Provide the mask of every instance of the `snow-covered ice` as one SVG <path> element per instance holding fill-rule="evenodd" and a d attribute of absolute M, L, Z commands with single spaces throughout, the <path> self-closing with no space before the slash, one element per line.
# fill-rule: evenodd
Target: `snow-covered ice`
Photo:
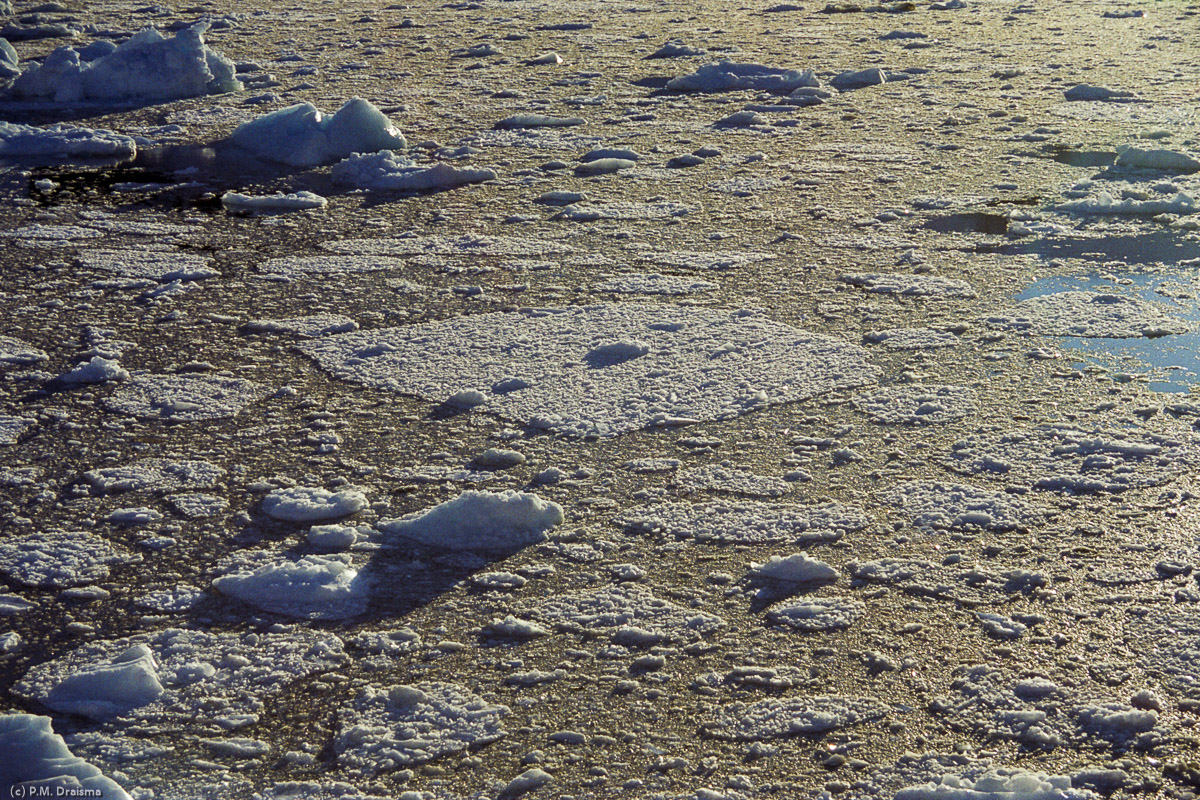
<path fill-rule="evenodd" d="M 888 506 L 897 510 L 910 519 L 913 526 L 929 533 L 950 530 L 973 530 L 978 529 L 1003 531 L 1027 528 L 1045 520 L 1046 513 L 1018 497 L 1007 492 L 986 490 L 964 485 L 929 481 L 911 481 L 887 491 L 882 497 Z"/>
<path fill-rule="evenodd" d="M 960 280 L 944 278 L 939 276 L 896 273 L 852 273 L 841 276 L 843 281 L 862 288 L 871 293 L 890 294 L 913 297 L 952 298 L 974 298 L 976 294 L 969 284 Z"/>
<path fill-rule="evenodd" d="M 887 706 L 874 699 L 830 696 L 768 699 L 752 703 L 733 703 L 715 710 L 711 721 L 705 724 L 705 733 L 715 738 L 737 741 L 759 741 L 791 736 L 821 734 L 873 721 L 884 717 L 889 711 Z"/>
<path fill-rule="evenodd" d="M 594 635 L 606 634 L 614 644 L 630 647 L 649 647 L 667 642 L 686 643 L 710 636 L 725 627 L 725 622 L 717 616 L 686 608 L 654 596 L 648 588 L 635 583 L 623 583 L 591 591 L 552 597 L 529 612 L 535 621 L 553 626 L 556 630 Z"/>
<path fill-rule="evenodd" d="M 779 478 L 754 474 L 743 470 L 714 465 L 685 470 L 676 474 L 675 485 L 683 492 L 713 491 L 755 497 L 779 497 L 789 492 L 791 487 L 787 482 Z"/>
<path fill-rule="evenodd" d="M 276 193 L 269 195 L 253 195 L 236 192 L 226 192 L 221 199 L 222 206 L 228 211 L 238 213 L 271 213 L 297 211 L 324 208 L 328 202 L 326 198 L 309 191 L 300 191 L 291 193 Z"/>
<path fill-rule="evenodd" d="M 1188 332 L 1192 327 L 1189 322 L 1170 312 L 1167 306 L 1133 296 L 1083 291 L 1066 291 L 1024 299 L 1008 313 L 988 315 L 984 321 L 993 328 L 1051 336 L 1063 336 L 1097 338 L 1123 338 L 1152 337 Z"/>
<path fill-rule="evenodd" d="M 778 603 L 768 610 L 767 619 L 773 624 L 804 633 L 825 632 L 845 629 L 856 623 L 865 614 L 865 605 L 859 601 L 839 598 L 806 597 Z"/>
<path fill-rule="evenodd" d="M 818 86 L 818 82 L 811 70 L 800 71 L 749 63 L 737 63 L 729 61 L 721 61 L 701 67 L 694 73 L 671 79 L 665 86 L 666 91 L 684 93 L 712 93 L 745 90 L 766 91 L 786 95 L 798 88 Z"/>
<path fill-rule="evenodd" d="M 165 492 L 210 489 L 216 486 L 225 474 L 223 469 L 209 462 L 197 460 L 148 459 L 118 467 L 105 467 L 85 472 L 82 477 L 86 483 L 103 493 L 145 490 Z"/>
<path fill-rule="evenodd" d="M 138 151 L 135 139 L 108 130 L 83 128 L 59 124 L 43 127 L 32 126 L 0 121 L 0 155 L 11 157 L 63 159 L 67 158 L 132 159 Z"/>
<path fill-rule="evenodd" d="M 70 674 L 52 688 L 42 701 L 47 707 L 59 712 L 80 715 L 98 719 L 105 719 L 123 714 L 135 708 L 154 702 L 163 694 L 164 689 L 157 676 L 157 665 L 149 648 L 144 645 L 135 645 L 109 663 L 97 664 Z"/>

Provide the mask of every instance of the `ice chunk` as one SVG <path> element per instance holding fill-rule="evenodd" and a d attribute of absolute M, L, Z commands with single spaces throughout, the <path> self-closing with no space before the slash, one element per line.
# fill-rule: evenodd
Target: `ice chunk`
<path fill-rule="evenodd" d="M 819 696 L 814 697 L 774 698 L 750 704 L 734 703 L 715 709 L 712 714 L 713 720 L 704 726 L 706 733 L 715 738 L 736 741 L 758 741 L 797 735 L 809 735 L 820 734 L 880 719 L 888 713 L 887 706 L 873 699 Z"/>
<path fill-rule="evenodd" d="M 365 610 L 369 593 L 369 580 L 352 567 L 349 555 L 320 556 L 308 555 L 298 559 L 271 562 L 249 572 L 239 572 L 215 578 L 212 585 L 221 593 L 267 611 L 294 617 L 317 619 L 341 619 L 354 616 Z"/>
<path fill-rule="evenodd" d="M 423 166 L 390 150 L 373 153 L 357 153 L 334 165 L 331 171 L 331 176 L 334 183 L 361 189 L 385 191 L 428 192 L 446 190 L 462 186 L 496 179 L 497 174 L 491 169 L 457 169 L 444 162 Z"/>
<path fill-rule="evenodd" d="M 787 94 L 798 88 L 819 86 L 812 70 L 798 71 L 778 68 L 749 63 L 736 63 L 728 61 L 721 61 L 701 67 L 693 74 L 674 78 L 665 85 L 666 91 L 684 93 L 711 93 L 744 90 L 766 91 L 779 94 Z"/>
<path fill-rule="evenodd" d="M 891 76 L 882 69 L 878 68 L 868 68 L 857 71 L 847 71 L 840 73 L 830 80 L 830 85 L 839 91 L 846 92 L 877 85 L 886 84 Z"/>
<path fill-rule="evenodd" d="M 753 580 L 799 585 L 814 585 L 835 582 L 839 577 L 838 571 L 827 563 L 811 558 L 804 551 L 786 556 L 771 556 L 766 563 L 752 563 L 748 576 Z"/>
<path fill-rule="evenodd" d="M 869 521 L 859 509 L 835 504 L 800 506 L 748 502 L 733 504 L 709 504 L 667 503 L 631 509 L 613 520 L 618 524 L 639 532 L 660 534 L 674 538 L 716 543 L 781 543 L 804 545 L 837 541 L 847 532 L 865 528 Z"/>
<path fill-rule="evenodd" d="M 0 786 L 8 787 L 12 796 L 34 796 L 32 786 L 21 786 L 36 783 L 37 788 L 61 787 L 65 791 L 74 791 L 104 800 L 130 800 L 130 796 L 115 782 L 103 776 L 99 769 L 71 753 L 62 737 L 53 732 L 50 718 L 20 713 L 0 714 L 0 751 L 6 755 L 0 762 Z"/>
<path fill-rule="evenodd" d="M 210 267 L 211 260 L 200 255 L 170 250 L 130 250 L 89 249 L 81 252 L 77 258 L 77 264 L 84 269 L 101 270 L 132 278 L 148 279 L 160 282 L 183 281 L 193 281 L 220 276 L 220 272 Z"/>
<path fill-rule="evenodd" d="M 53 687 L 42 702 L 51 709 L 63 713 L 77 714 L 97 719 L 105 719 L 121 715 L 132 709 L 154 702 L 165 691 L 157 676 L 157 665 L 150 649 L 145 644 L 133 646 L 110 663 L 95 666 L 75 672 Z"/>
<path fill-rule="evenodd" d="M 376 387 L 420 395 L 439 403 L 465 387 L 490 387 L 512 376 L 530 384 L 520 391 L 485 394 L 484 410 L 572 437 L 609 437 L 640 428 L 734 417 L 762 407 L 807 398 L 837 389 L 873 383 L 877 374 L 860 347 L 739 312 L 632 303 L 506 313 L 488 313 L 405 327 L 348 334 L 301 344 L 300 349 L 334 374 Z M 646 346 L 646 354 L 598 366 L 599 358 L 587 356 L 605 342 Z"/>
<path fill-rule="evenodd" d="M 241 90 L 243 85 L 236 79 L 233 62 L 205 45 L 204 34 L 209 26 L 205 21 L 179 31 L 173 38 L 168 39 L 152 28 L 144 29 L 108 54 L 89 62 L 82 59 L 79 51 L 65 47 L 54 51 L 41 64 L 27 68 L 13 84 L 9 92 L 15 97 L 45 99 L 65 103 L 87 100 L 156 102 Z"/>
<path fill-rule="evenodd" d="M 120 381 L 128 379 L 131 375 L 114 359 L 107 359 L 97 355 L 59 376 L 58 380 L 64 384 L 96 384 L 114 381 Z"/>
<path fill-rule="evenodd" d="M 251 195 L 235 192 L 226 192 L 221 198 L 222 205 L 227 211 L 239 213 L 272 213 L 324 208 L 328 202 L 326 198 L 308 191 L 299 191 L 294 193 L 277 193 L 269 195 Z"/>
<path fill-rule="evenodd" d="M 294 487 L 273 490 L 262 501 L 263 512 L 273 519 L 291 522 L 312 522 L 337 519 L 356 513 L 368 505 L 367 497 L 360 491 L 350 489 L 334 492 L 314 487 Z"/>
<path fill-rule="evenodd" d="M 225 474 L 224 470 L 209 462 L 194 460 L 175 461 L 168 459 L 148 459 L 121 467 L 107 467 L 83 473 L 84 481 L 101 492 L 115 492 L 145 490 L 170 491 L 208 489 L 215 486 Z"/>
<path fill-rule="evenodd" d="M 1114 169 L 1141 169 L 1177 173 L 1192 173 L 1200 171 L 1200 161 L 1187 154 L 1163 149 L 1144 149 L 1128 146 L 1118 147 L 1118 155 L 1113 165 Z"/>
<path fill-rule="evenodd" d="M 377 689 L 370 686 L 360 694 L 353 704 L 339 713 L 341 730 L 334 739 L 333 746 L 339 766 L 354 775 L 367 776 L 404 767 L 427 763 L 441 757 L 490 744 L 506 735 L 501 722 L 511 712 L 507 706 L 490 704 L 482 698 L 455 684 L 426 682 L 409 685 L 399 685 Z"/>
<path fill-rule="evenodd" d="M 327 117 L 310 103 L 302 103 L 275 111 L 239 126 L 230 137 L 230 142 L 269 160 L 298 167 L 311 167 L 332 163 L 356 153 L 371 153 L 381 150 L 406 148 L 406 142 L 403 136 L 384 114 L 366 100 L 352 97 L 332 117 Z"/>
<path fill-rule="evenodd" d="M 131 159 L 137 154 L 137 147 L 134 139 L 108 130 L 82 128 L 58 124 L 42 128 L 0 121 L 0 155 L 25 158 L 82 158 Z"/>
<path fill-rule="evenodd" d="M 471 550 L 489 552 L 504 552 L 517 550 L 545 539 L 545 532 L 564 521 L 563 508 L 556 503 L 545 501 L 536 494 L 510 491 L 497 493 L 468 490 L 451 500 L 413 516 L 379 523 L 378 528 L 387 534 L 415 541 L 427 546 L 453 550 Z"/>
<path fill-rule="evenodd" d="M 265 398 L 269 392 L 267 388 L 250 380 L 214 375 L 199 375 L 193 374 L 169 375 L 139 374 L 124 382 L 120 389 L 104 400 L 105 407 L 114 412 L 149 419 L 167 419 L 179 421 L 198 421 L 236 415 L 249 405 Z"/>

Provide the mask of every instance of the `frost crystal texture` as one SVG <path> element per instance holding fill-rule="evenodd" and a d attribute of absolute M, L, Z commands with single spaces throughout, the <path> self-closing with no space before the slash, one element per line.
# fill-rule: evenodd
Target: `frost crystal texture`
<path fill-rule="evenodd" d="M 466 388 L 485 391 L 481 408 L 532 426 L 575 438 L 605 438 L 641 428 L 732 418 L 750 410 L 874 382 L 877 373 L 859 347 L 743 313 L 632 304 L 507 313 L 489 313 L 402 328 L 346 334 L 299 346 L 336 376 L 441 402 Z M 646 352 L 619 359 L 598 356 L 621 342 L 639 342 Z M 515 376 L 523 385 L 510 391 Z"/>

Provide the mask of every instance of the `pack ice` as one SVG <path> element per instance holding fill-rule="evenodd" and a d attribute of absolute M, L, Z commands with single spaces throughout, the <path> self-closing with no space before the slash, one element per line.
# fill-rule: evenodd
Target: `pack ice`
<path fill-rule="evenodd" d="M 636 304 L 616 304 L 477 315 L 407 327 L 346 334 L 299 345 L 300 349 L 336 376 L 442 403 L 464 391 L 479 393 L 478 407 L 536 428 L 578 438 L 605 438 L 641 428 L 732 418 L 757 408 L 804 399 L 830 391 L 873 383 L 877 374 L 860 347 L 763 319 L 750 313 Z"/>
<path fill-rule="evenodd" d="M 96 48 L 86 48 L 84 52 L 64 46 L 52 52 L 41 64 L 29 67 L 15 80 L 9 92 L 13 97 L 52 100 L 58 104 L 86 100 L 163 102 L 175 99 L 242 90 L 242 84 L 236 79 L 233 61 L 205 46 L 204 35 L 209 26 L 205 21 L 180 31 L 169 40 L 152 28 L 146 28 L 106 54 L 90 61 L 85 58 L 97 52 Z"/>
<path fill-rule="evenodd" d="M 362 98 L 351 98 L 334 115 L 327 117 L 311 103 L 301 103 L 275 111 L 240 125 L 229 138 L 230 142 L 268 160 L 298 167 L 312 167 L 329 164 L 357 153 L 372 153 L 382 150 L 406 148 L 406 142 L 402 134 L 378 108 Z"/>

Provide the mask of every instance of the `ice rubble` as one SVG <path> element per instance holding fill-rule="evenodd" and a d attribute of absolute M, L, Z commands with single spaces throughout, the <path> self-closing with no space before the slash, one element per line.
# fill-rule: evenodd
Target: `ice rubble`
<path fill-rule="evenodd" d="M 873 382 L 877 374 L 860 347 L 785 326 L 748 313 L 637 304 L 620 304 L 475 315 L 413 326 L 340 335 L 298 346 L 332 374 L 372 386 L 421 396 L 439 403 L 466 389 L 483 394 L 482 409 L 540 428 L 573 437 L 609 437 L 640 428 L 731 418 L 754 409 Z M 642 342 L 646 354 L 616 362 L 589 356 L 622 341 Z"/>
<path fill-rule="evenodd" d="M 627 647 L 649 647 L 666 643 L 686 643 L 708 637 L 725 627 L 725 622 L 718 617 L 680 606 L 654 596 L 646 587 L 630 582 L 579 593 L 553 596 L 526 614 L 536 621 L 549 625 L 560 631 L 594 635 L 607 634 L 614 644 Z"/>
<path fill-rule="evenodd" d="M 787 482 L 781 479 L 768 476 L 764 476 L 722 466 L 711 465 L 686 470 L 676 475 L 675 484 L 681 491 L 692 492 L 708 490 L 757 497 L 779 497 L 789 492 L 791 488 Z"/>
<path fill-rule="evenodd" d="M 1195 443 L 1139 431 L 1084 430 L 1068 424 L 1047 424 L 1031 428 L 992 434 L 978 434 L 956 442 L 944 462 L 955 471 L 1053 491 L 1078 493 L 1117 492 L 1167 483 L 1200 463 L 1200 454 Z"/>
<path fill-rule="evenodd" d="M 276 694 L 309 675 L 341 667 L 348 662 L 340 639 L 330 634 L 301 631 L 282 633 L 214 633 L 176 629 L 167 630 L 114 640 L 84 644 L 63 657 L 33 666 L 13 689 L 18 696 L 45 703 L 57 687 L 73 675 L 110 664 L 133 648 L 145 646 L 156 665 L 155 676 L 165 691 L 151 702 L 131 708 L 107 723 L 116 726 L 133 719 L 169 723 L 191 733 L 230 731 L 257 722 L 263 699 Z M 78 697 L 82 701 L 94 693 L 84 692 Z"/>
<path fill-rule="evenodd" d="M 800 598 L 776 604 L 768 610 L 767 618 L 773 624 L 804 633 L 825 632 L 845 629 L 856 623 L 865 613 L 865 605 L 858 601 L 839 598 Z"/>
<path fill-rule="evenodd" d="M 665 252 L 649 251 L 638 253 L 638 258 L 662 266 L 684 270 L 705 270 L 722 271 L 736 269 L 775 258 L 773 254 L 754 251 L 723 251 L 719 250 L 705 251 L 672 250 Z"/>
<path fill-rule="evenodd" d="M 157 102 L 241 90 L 243 85 L 236 79 L 234 63 L 205 45 L 204 38 L 209 23 L 201 22 L 180 31 L 170 40 L 152 28 L 146 28 L 110 52 L 91 61 L 85 60 L 88 54 L 65 46 L 55 50 L 41 64 L 27 68 L 14 82 L 9 91 L 13 97 L 52 100 L 57 103 L 70 103 L 84 100 Z"/>
<path fill-rule="evenodd" d="M 360 491 L 349 489 L 333 492 L 315 487 L 292 487 L 273 490 L 265 496 L 262 502 L 262 510 L 268 516 L 277 520 L 304 523 L 338 519 L 358 512 L 368 505 L 367 497 Z"/>
<path fill-rule="evenodd" d="M 1200 210 L 1200 205 L 1194 196 L 1169 183 L 1157 183 L 1149 186 L 1125 181 L 1107 181 L 1101 182 L 1088 180 L 1076 183 L 1064 192 L 1070 199 L 1053 207 L 1058 212 L 1092 215 L 1123 215 L 1192 214 Z"/>
<path fill-rule="evenodd" d="M 248 380 L 217 375 L 180 374 L 176 375 L 138 374 L 126 382 L 115 392 L 103 401 L 104 407 L 113 412 L 146 419 L 161 419 L 190 422 L 237 415 L 246 407 L 265 398 L 270 390 L 259 384 Z"/>
<path fill-rule="evenodd" d="M 334 739 L 333 746 L 340 767 L 355 775 L 369 775 L 426 763 L 447 755 L 481 747 L 506 736 L 501 721 L 511 712 L 507 706 L 493 705 L 458 684 L 425 682 L 409 685 L 399 685 L 378 689 L 367 687 L 351 706 L 339 713 L 341 730 Z"/>
<path fill-rule="evenodd" d="M 900 425 L 944 424 L 973 415 L 977 410 L 977 395 L 972 389 L 957 386 L 913 384 L 887 387 L 875 392 L 856 395 L 853 399 L 854 407 L 869 416 L 874 422 L 881 424 Z"/>
<path fill-rule="evenodd" d="M 230 142 L 268 160 L 296 167 L 313 167 L 334 162 L 357 153 L 370 153 L 387 149 L 404 149 L 407 142 L 386 116 L 370 103 L 360 98 L 351 98 L 334 115 L 327 117 L 310 103 L 302 103 L 272 112 L 240 125 L 229 137 Z"/>
<path fill-rule="evenodd" d="M 1126 338 L 1151 337 L 1188 332 L 1192 328 L 1188 322 L 1168 312 L 1162 304 L 1131 296 L 1081 291 L 1067 291 L 1032 297 L 1018 303 L 1010 313 L 986 316 L 985 323 L 994 328 L 1021 332 L 1028 331 L 1039 335 L 1099 338 Z"/>
<path fill-rule="evenodd" d="M 841 276 L 841 280 L 864 289 L 868 292 L 906 296 L 944 298 L 974 298 L 976 294 L 969 284 L 963 281 L 944 278 L 939 276 L 896 273 L 852 273 Z"/>
<path fill-rule="evenodd" d="M 225 474 L 223 469 L 211 463 L 197 460 L 147 459 L 120 467 L 107 467 L 85 472 L 82 477 L 86 483 L 103 493 L 144 490 L 163 491 L 184 491 L 214 488 Z"/>
<path fill-rule="evenodd" d="M 109 576 L 110 566 L 126 563 L 134 559 L 127 552 L 92 534 L 80 532 L 36 532 L 6 538 L 0 542 L 0 573 L 17 582 L 30 587 L 61 589 L 93 583 Z"/>
<path fill-rule="evenodd" d="M 714 738 L 736 741 L 759 741 L 796 735 L 809 735 L 820 734 L 880 719 L 888 713 L 888 706 L 869 698 L 847 698 L 832 696 L 773 698 L 749 704 L 735 703 L 714 709 L 711 721 L 705 724 L 703 732 Z"/>
<path fill-rule="evenodd" d="M 386 534 L 418 542 L 426 546 L 455 550 L 471 550 L 489 552 L 505 552 L 517 550 L 545 539 L 546 532 L 563 521 L 563 508 L 556 503 L 545 501 L 536 494 L 510 491 L 497 493 L 468 490 L 451 500 L 413 516 L 380 522 L 377 527 Z"/>
<path fill-rule="evenodd" d="M 425 192 L 446 190 L 462 186 L 496 179 L 497 174 L 491 169 L 458 169 L 443 162 L 424 167 L 406 157 L 389 150 L 370 153 L 357 153 L 334 165 L 331 171 L 331 178 L 335 184 L 361 189 L 382 191 Z"/>
<path fill-rule="evenodd" d="M 780 543 L 800 546 L 837 541 L 847 532 L 862 529 L 870 523 L 859 509 L 830 503 L 812 506 L 787 506 L 770 503 L 747 502 L 702 504 L 680 503 L 665 503 L 631 509 L 613 520 L 618 524 L 633 531 L 659 534 L 675 538 L 722 544 L 741 543 Z"/>
<path fill-rule="evenodd" d="M 1012 494 L 986 490 L 964 485 L 912 480 L 884 493 L 883 499 L 886 504 L 911 520 L 912 526 L 930 533 L 948 530 L 981 530 L 1004 531 L 1028 528 L 1045 519 L 1045 513 Z"/>
<path fill-rule="evenodd" d="M 85 790 L 90 796 L 108 800 L 130 800 L 130 796 L 116 783 L 103 775 L 98 768 L 71 753 L 62 737 L 52 731 L 51 718 L 21 713 L 8 713 L 0 716 L 0 751 L 6 755 L 0 762 L 0 786 L 12 788 L 27 783 L 31 785 L 20 795 L 14 791 L 12 796 L 32 796 L 32 786 L 45 787 L 60 787 L 67 792 Z"/>
<path fill-rule="evenodd" d="M 97 355 L 92 357 L 89 361 L 80 363 L 71 369 L 58 376 L 57 380 L 63 385 L 74 385 L 97 384 L 108 382 L 125 380 L 130 377 L 130 373 L 120 366 L 119 362 L 114 359 L 107 359 Z"/>
<path fill-rule="evenodd" d="M 780 94 L 786 94 L 803 87 L 815 87 L 820 84 L 811 70 L 798 71 L 747 63 L 736 63 L 728 61 L 721 61 L 700 67 L 695 73 L 671 79 L 665 86 L 666 91 L 682 93 L 712 93 L 745 90 L 765 91 Z"/>
<path fill-rule="evenodd" d="M 134 139 L 108 130 L 83 128 L 59 124 L 43 127 L 38 127 L 0 121 L 0 155 L 8 157 L 39 158 L 109 158 L 130 159 L 137 154 L 137 146 Z"/>
<path fill-rule="evenodd" d="M 366 609 L 370 588 L 368 578 L 353 568 L 349 557 L 343 554 L 329 556 L 307 555 L 294 560 L 273 561 L 250 571 L 235 572 L 216 578 L 212 584 L 219 592 L 266 611 L 299 618 L 320 619 L 342 619 L 358 615 Z"/>

